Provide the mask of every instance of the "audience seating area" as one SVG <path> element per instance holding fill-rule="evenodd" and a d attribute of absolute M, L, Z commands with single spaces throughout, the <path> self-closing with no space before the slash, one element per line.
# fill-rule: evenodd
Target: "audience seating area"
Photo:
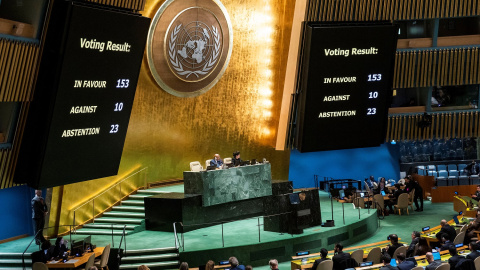
<path fill-rule="evenodd" d="M 440 164 L 438 165 L 434 165 L 416 166 L 419 175 L 430 176 L 434 176 L 436 181 L 436 186 L 444 186 L 467 185 L 479 185 L 480 183 L 479 175 L 470 175 L 469 177 L 465 171 L 467 164 Z"/>

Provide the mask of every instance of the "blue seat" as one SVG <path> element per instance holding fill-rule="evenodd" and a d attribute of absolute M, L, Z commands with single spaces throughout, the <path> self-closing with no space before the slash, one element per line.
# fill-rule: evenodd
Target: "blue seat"
<path fill-rule="evenodd" d="M 479 185 L 480 183 L 479 176 L 477 175 L 471 175 L 470 177 L 470 181 L 471 185 Z"/>
<path fill-rule="evenodd" d="M 470 181 L 469 177 L 465 175 L 462 175 L 458 177 L 458 185 L 470 185 Z"/>
<path fill-rule="evenodd" d="M 440 171 L 445 170 L 446 171 L 447 170 L 446 165 L 437 165 L 437 171 Z"/>
<path fill-rule="evenodd" d="M 436 185 L 439 186 L 448 186 L 448 180 L 446 179 L 436 178 Z"/>
<path fill-rule="evenodd" d="M 462 174 L 463 173 L 465 168 L 467 165 L 465 164 L 458 164 L 458 170 L 460 173 L 461 176 Z"/>
<path fill-rule="evenodd" d="M 435 165 L 428 165 L 427 168 L 429 170 L 437 170 Z"/>
<path fill-rule="evenodd" d="M 425 166 L 418 166 L 416 167 L 419 175 L 423 175 L 423 176 L 427 175 L 427 169 L 426 171 Z"/>
<path fill-rule="evenodd" d="M 429 170 L 428 173 L 429 176 L 432 176 L 437 177 L 438 176 L 437 171 L 433 170 Z"/>
<path fill-rule="evenodd" d="M 449 171 L 453 171 L 452 170 L 458 171 L 457 166 L 456 164 L 448 164 L 447 166 L 447 170 Z"/>

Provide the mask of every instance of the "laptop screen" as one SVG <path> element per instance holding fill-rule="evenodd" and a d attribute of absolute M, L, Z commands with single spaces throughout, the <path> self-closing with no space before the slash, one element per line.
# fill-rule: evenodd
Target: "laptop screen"
<path fill-rule="evenodd" d="M 397 265 L 396 259 L 394 259 L 392 258 L 390 262 L 390 265 L 394 267 L 398 266 Z"/>
<path fill-rule="evenodd" d="M 382 196 L 385 196 L 386 195 L 385 191 L 382 190 L 381 193 Z"/>
<path fill-rule="evenodd" d="M 438 261 L 441 260 L 441 257 L 439 252 L 433 252 L 432 255 L 433 253 L 433 257 L 434 261 Z"/>

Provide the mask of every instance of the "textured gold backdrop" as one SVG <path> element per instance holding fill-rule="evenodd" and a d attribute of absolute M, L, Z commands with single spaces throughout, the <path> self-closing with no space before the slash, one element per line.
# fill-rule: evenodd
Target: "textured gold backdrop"
<path fill-rule="evenodd" d="M 223 157 L 231 157 L 233 151 L 240 150 L 242 159 L 257 159 L 267 158 L 272 164 L 272 179 L 288 179 L 289 151 L 275 151 L 274 148 L 283 88 L 289 41 L 295 0 L 222 0 L 232 21 L 233 31 L 233 50 L 229 66 L 217 85 L 205 94 L 192 98 L 181 98 L 170 95 L 159 88 L 150 73 L 145 55 L 141 70 L 135 100 L 119 171 L 119 176 L 100 179 L 65 186 L 59 223 L 64 224 L 68 223 L 68 210 L 89 198 L 135 168 L 148 167 L 148 181 L 152 182 L 172 178 L 182 177 L 183 171 L 188 170 L 190 161 L 200 161 L 202 165 L 217 152 Z M 144 16 L 153 17 L 163 1 L 149 0 L 145 7 Z M 58 199 L 60 188 L 55 188 L 52 200 L 52 213 L 61 209 L 55 203 Z M 50 226 L 55 223 L 54 215 L 51 215 Z"/>

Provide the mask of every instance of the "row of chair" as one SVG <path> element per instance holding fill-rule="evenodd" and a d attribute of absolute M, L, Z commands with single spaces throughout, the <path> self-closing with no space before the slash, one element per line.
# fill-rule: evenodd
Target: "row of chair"
<path fill-rule="evenodd" d="M 409 215 L 408 207 L 409 207 L 414 211 L 413 207 L 414 201 L 413 203 L 415 189 L 414 189 L 409 193 L 404 193 L 399 196 L 398 200 L 396 205 L 394 205 L 394 212 L 398 212 L 400 216 L 401 214 L 401 210 L 405 209 L 408 215 Z M 375 206 L 377 210 L 381 211 L 382 215 L 384 215 L 384 211 L 385 207 L 384 197 L 380 194 L 377 194 L 373 196 L 374 203 L 375 201 L 376 206 Z M 354 202 L 355 207 L 364 208 L 365 204 L 364 198 L 359 197 L 355 197 L 357 198 L 354 198 Z"/>
<path fill-rule="evenodd" d="M 190 162 L 190 170 L 193 171 L 200 171 L 204 170 L 204 168 L 199 161 L 193 161 L 195 162 Z M 223 161 L 224 164 L 231 164 L 232 162 L 232 158 L 224 158 Z M 207 159 L 205 162 L 205 168 L 209 167 L 212 159 Z"/>
<path fill-rule="evenodd" d="M 367 257 L 366 261 L 372 261 L 374 265 L 381 263 L 381 257 L 382 255 L 380 247 L 375 247 L 369 251 Z M 352 252 L 351 257 L 355 262 L 349 262 L 347 266 L 350 267 L 355 267 L 363 262 L 364 250 L 360 249 Z M 455 245 L 458 244 L 463 243 L 467 227 L 465 224 L 460 230 L 457 236 L 453 242 Z M 316 270 L 333 270 L 333 264 L 332 260 L 326 260 L 319 264 Z M 397 256 L 401 253 L 406 254 L 407 250 L 407 246 L 401 246 L 395 250 L 393 255 L 393 259 L 397 259 Z M 444 268 L 436 268 L 436 270 L 450 270 L 450 264 L 444 264 L 440 266 Z M 480 269 L 480 256 L 474 262 L 476 269 Z M 416 267 L 411 270 L 424 270 L 424 267 Z M 415 247 L 414 254 L 416 253 L 418 248 L 418 243 Z"/>
<path fill-rule="evenodd" d="M 450 176 L 456 176 L 456 177 L 467 174 L 463 171 L 467 165 L 468 164 L 438 164 L 440 165 L 435 165 L 417 166 L 419 176 L 420 175 L 428 175 L 438 177 L 440 176 L 439 173 L 442 172 L 442 176 L 445 176 L 445 172 L 447 177 Z"/>
<path fill-rule="evenodd" d="M 110 244 L 108 244 L 103 251 L 103 252 L 99 260 L 95 261 L 95 253 L 93 252 L 90 256 L 88 260 L 85 264 L 85 268 L 78 269 L 81 270 L 88 270 L 90 267 L 95 266 L 99 269 L 104 269 L 109 270 L 108 266 L 108 262 L 110 253 Z M 47 270 L 49 269 L 47 265 L 45 263 L 41 262 L 34 262 L 32 266 L 32 270 Z"/>

